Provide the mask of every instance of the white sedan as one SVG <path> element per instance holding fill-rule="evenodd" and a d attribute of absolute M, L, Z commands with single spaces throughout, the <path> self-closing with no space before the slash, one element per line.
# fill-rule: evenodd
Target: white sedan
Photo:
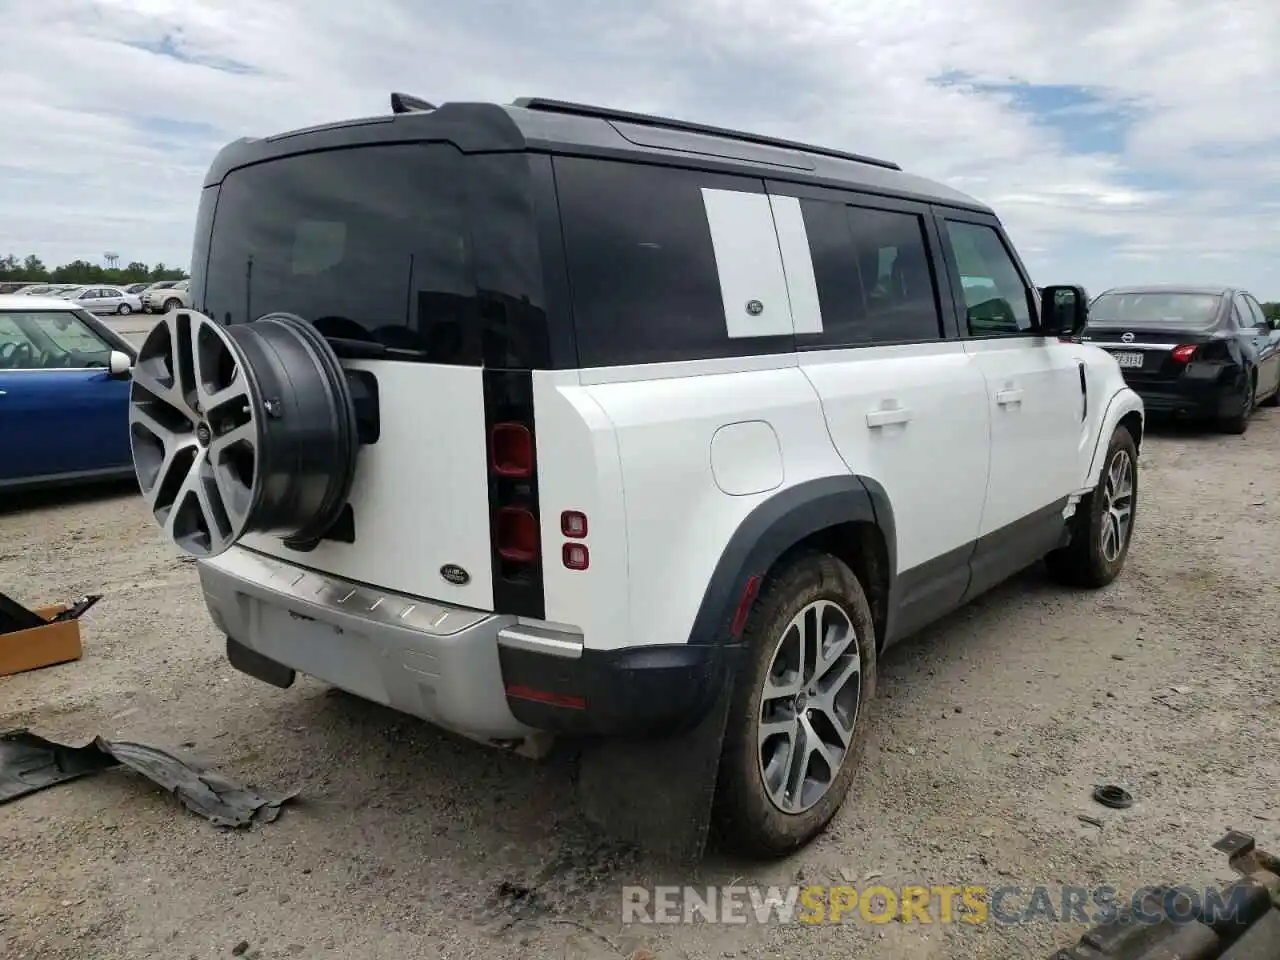
<path fill-rule="evenodd" d="M 142 305 L 140 298 L 117 287 L 103 286 L 87 286 L 59 295 L 64 299 L 70 300 L 92 313 L 126 315 L 141 311 Z"/>

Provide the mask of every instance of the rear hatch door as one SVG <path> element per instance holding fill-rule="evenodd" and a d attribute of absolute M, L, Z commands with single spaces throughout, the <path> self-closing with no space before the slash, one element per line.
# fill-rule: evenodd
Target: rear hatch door
<path fill-rule="evenodd" d="M 472 160 L 447 143 L 380 143 L 296 154 L 230 170 L 219 186 L 206 187 L 197 230 L 207 230 L 207 265 L 196 286 L 194 307 L 224 324 L 244 323 L 276 311 L 298 314 L 330 338 L 345 368 L 366 370 L 376 378 L 380 435 L 361 450 L 352 493 L 347 539 L 327 539 L 308 552 L 290 550 L 277 538 L 254 534 L 241 541 L 248 548 L 311 569 L 396 592 L 488 611 L 494 606 L 484 374 L 471 340 L 477 326 L 477 284 L 471 224 L 476 216 L 476 180 L 469 175 Z M 341 348 L 342 340 L 374 345 L 365 351 Z M 377 356 L 379 347 L 396 349 L 395 358 Z"/>

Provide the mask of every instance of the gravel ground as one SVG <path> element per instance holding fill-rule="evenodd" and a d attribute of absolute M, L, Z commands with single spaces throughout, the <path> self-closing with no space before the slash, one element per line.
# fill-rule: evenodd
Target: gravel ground
<path fill-rule="evenodd" d="M 1230 875 L 1211 843 L 1232 826 L 1280 848 L 1280 815 L 1259 787 L 1280 783 L 1280 707 L 1275 631 L 1280 607 L 1274 576 L 1280 527 L 1280 412 L 1268 410 L 1242 439 L 1168 428 L 1152 433 L 1143 452 L 1138 533 L 1124 574 L 1114 586 L 1094 594 L 1067 593 L 1033 572 L 986 597 L 885 657 L 865 768 L 831 830 L 797 858 L 763 868 L 712 857 L 689 875 L 596 841 L 579 824 L 567 762 L 534 763 L 473 745 L 306 680 L 281 692 L 232 671 L 202 606 L 193 569 L 163 540 L 128 489 L 26 501 L 0 514 L 0 586 L 30 603 L 105 593 L 84 624 L 85 657 L 77 663 L 0 680 L 0 730 L 23 725 L 61 741 L 84 742 L 96 734 L 190 748 L 223 771 L 262 788 L 301 788 L 301 800 L 272 824 L 236 834 L 215 829 L 136 777 L 115 771 L 41 792 L 0 809 L 0 955 L 11 957 L 329 957 L 395 958 L 626 957 L 642 947 L 659 957 L 1037 957 L 1078 937 L 1082 924 L 769 926 L 680 925 L 621 928 L 619 889 L 623 883 L 842 883 L 842 877 L 893 884 L 1111 884 L 1125 891 L 1150 882 L 1217 883 Z M 1133 809 L 1112 812 L 1091 801 L 1092 786 L 1121 783 L 1138 798 Z"/>

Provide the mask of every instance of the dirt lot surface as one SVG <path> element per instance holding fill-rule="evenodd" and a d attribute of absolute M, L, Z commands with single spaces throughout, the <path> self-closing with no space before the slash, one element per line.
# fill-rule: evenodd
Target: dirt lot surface
<path fill-rule="evenodd" d="M 643 946 L 659 958 L 778 957 L 1042 957 L 1081 934 L 1082 923 L 971 926 L 907 924 L 620 927 L 620 885 L 627 883 L 808 883 L 965 884 L 1215 884 L 1231 876 L 1210 844 L 1231 826 L 1280 847 L 1280 811 L 1265 798 L 1280 781 L 1280 589 L 1280 412 L 1263 410 L 1244 438 L 1167 429 L 1151 433 L 1143 450 L 1138 534 L 1123 577 L 1101 593 L 1068 593 L 1031 572 L 886 655 L 865 768 L 830 832 L 792 861 L 763 867 L 713 857 L 686 876 L 593 839 L 578 825 L 570 772 L 562 761 L 537 764 L 472 745 L 307 680 L 282 692 L 232 671 L 202 606 L 194 569 L 181 561 L 128 491 L 28 501 L 0 514 L 0 586 L 33 604 L 102 591 L 106 599 L 87 617 L 83 661 L 0 680 L 0 729 L 23 726 L 77 744 L 98 734 L 190 748 L 225 772 L 262 788 L 301 788 L 301 802 L 252 832 L 220 832 L 132 774 L 114 771 L 35 794 L 0 809 L 0 956 L 16 958 L 334 957 L 387 958 L 625 958 Z M 1138 800 L 1129 810 L 1111 811 L 1090 800 L 1095 783 L 1123 784 Z"/>

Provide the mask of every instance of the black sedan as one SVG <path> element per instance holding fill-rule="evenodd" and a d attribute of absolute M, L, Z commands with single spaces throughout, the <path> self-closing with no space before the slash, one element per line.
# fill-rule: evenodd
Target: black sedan
<path fill-rule="evenodd" d="M 1079 338 L 1107 350 L 1115 357 L 1129 386 L 1142 397 L 1148 412 L 1189 416 L 1212 421 L 1227 432 L 1242 434 L 1256 405 L 1276 405 L 1280 400 L 1280 326 L 1267 320 L 1255 298 L 1243 289 L 1162 285 L 1110 289 L 1091 302 L 1088 321 Z"/>

